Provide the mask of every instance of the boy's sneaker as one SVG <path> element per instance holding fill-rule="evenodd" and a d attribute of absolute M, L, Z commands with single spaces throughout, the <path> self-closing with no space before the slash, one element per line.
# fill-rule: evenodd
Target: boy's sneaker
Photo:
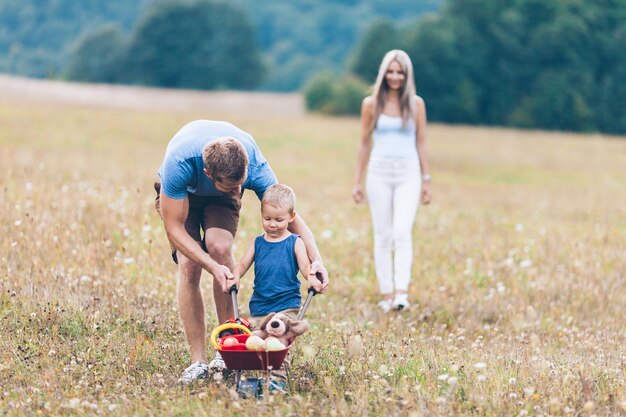
<path fill-rule="evenodd" d="M 206 363 L 200 362 L 195 362 L 185 370 L 181 376 L 178 381 L 183 384 L 191 384 L 198 381 L 206 379 L 208 377 L 209 367 Z"/>
<path fill-rule="evenodd" d="M 214 359 L 209 363 L 208 368 L 209 368 L 211 372 L 215 373 L 222 372 L 226 370 L 226 366 L 224 361 L 219 352 L 216 352 Z"/>
<path fill-rule="evenodd" d="M 286 387 L 286 382 L 282 380 L 278 379 L 270 379 L 269 384 L 269 392 L 270 394 L 274 393 L 275 394 L 279 393 L 283 394 L 287 394 Z"/>
<path fill-rule="evenodd" d="M 397 294 L 394 299 L 393 304 L 393 309 L 399 311 L 405 309 L 407 309 L 410 305 L 407 294 Z"/>

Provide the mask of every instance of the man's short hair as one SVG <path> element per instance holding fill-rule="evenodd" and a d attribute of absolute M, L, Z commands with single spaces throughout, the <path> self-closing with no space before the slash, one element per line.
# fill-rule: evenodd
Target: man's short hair
<path fill-rule="evenodd" d="M 284 207 L 288 208 L 290 214 L 294 213 L 296 201 L 296 197 L 294 192 L 292 188 L 284 184 L 276 184 L 269 187 L 265 192 L 262 199 L 262 204 L 268 204 L 276 208 L 280 207 Z"/>
<path fill-rule="evenodd" d="M 237 182 L 244 180 L 247 176 L 247 170 L 249 161 L 248 156 L 242 144 L 232 137 L 222 137 L 214 140 L 205 145 L 203 149 L 202 155 L 206 170 L 210 177 L 216 182 L 222 182 L 226 180 Z"/>

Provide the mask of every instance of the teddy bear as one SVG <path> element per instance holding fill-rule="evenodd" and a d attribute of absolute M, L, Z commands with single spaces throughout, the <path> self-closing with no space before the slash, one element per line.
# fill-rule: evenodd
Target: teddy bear
<path fill-rule="evenodd" d="M 291 340 L 297 336 L 302 334 L 308 330 L 309 326 L 308 322 L 305 320 L 296 320 L 292 319 L 287 315 L 283 313 L 271 313 L 258 324 L 258 329 L 253 331 L 253 335 L 259 336 L 262 339 L 266 339 L 269 337 L 275 337 L 285 346 L 289 346 Z"/>

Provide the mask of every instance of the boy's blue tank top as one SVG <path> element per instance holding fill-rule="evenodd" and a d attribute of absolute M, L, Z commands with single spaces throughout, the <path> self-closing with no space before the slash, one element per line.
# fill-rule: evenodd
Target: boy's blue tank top
<path fill-rule="evenodd" d="M 299 270 L 295 253 L 295 242 L 299 236 L 292 233 L 289 237 L 279 242 L 269 242 L 264 239 L 263 235 L 256 237 L 255 242 L 254 269 L 255 274 L 253 294 L 249 303 L 250 313 L 253 317 L 263 316 L 271 313 L 293 308 L 300 308 L 301 304 L 300 280 L 297 275 Z"/>

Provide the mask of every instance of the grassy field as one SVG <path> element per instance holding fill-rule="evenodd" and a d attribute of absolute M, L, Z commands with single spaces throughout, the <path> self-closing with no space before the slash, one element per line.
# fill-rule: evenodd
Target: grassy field
<path fill-rule="evenodd" d="M 626 138 L 431 125 L 428 133 L 433 179 L 434 204 L 419 209 L 415 230 L 415 258 L 410 296 L 418 305 L 408 311 L 384 315 L 376 311 L 377 292 L 371 256 L 372 243 L 368 208 L 352 204 L 350 195 L 359 120 L 344 118 L 226 115 L 213 111 L 162 112 L 0 100 L 0 416 L 44 415 L 379 416 L 622 416 L 626 409 Z M 254 134 L 281 181 L 292 185 L 298 195 L 298 209 L 314 231 L 332 278 L 328 293 L 314 299 L 308 314 L 312 329 L 294 345 L 289 396 L 256 401 L 240 399 L 227 383 L 214 381 L 188 389 L 174 383 L 190 360 L 175 303 L 175 266 L 170 260 L 164 230 L 153 208 L 153 182 L 167 142 L 178 128 L 193 118 L 225 118 Z M 260 229 L 257 198 L 247 193 L 236 249 L 237 257 Z M 252 286 L 244 280 L 239 302 L 245 306 Z M 218 324 L 209 308 L 208 330 Z M 211 297 L 207 279 L 204 296 Z"/>

